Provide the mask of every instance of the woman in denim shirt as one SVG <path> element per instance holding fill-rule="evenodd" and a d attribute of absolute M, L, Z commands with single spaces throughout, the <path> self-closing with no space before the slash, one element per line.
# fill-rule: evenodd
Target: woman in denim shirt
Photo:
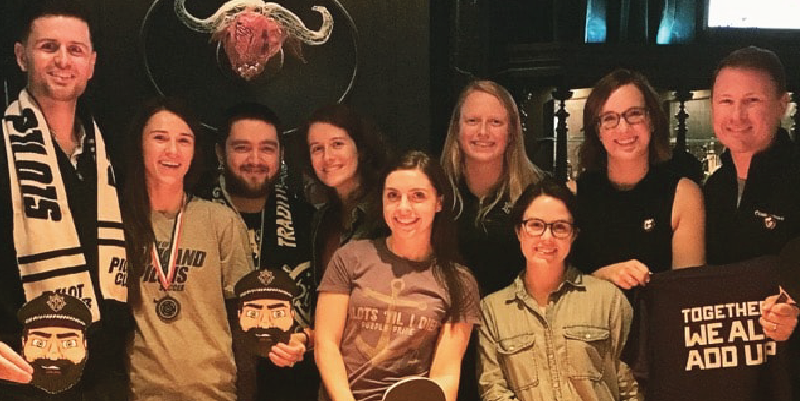
<path fill-rule="evenodd" d="M 622 292 L 609 282 L 583 274 L 565 262 L 578 230 L 574 225 L 575 197 L 566 187 L 550 179 L 546 179 L 525 189 L 510 213 L 527 267 L 511 285 L 486 297 L 481 303 L 482 323 L 479 333 L 479 385 L 483 400 L 640 400 L 642 396 L 628 366 L 619 359 L 628 334 L 632 316 L 632 309 Z"/>

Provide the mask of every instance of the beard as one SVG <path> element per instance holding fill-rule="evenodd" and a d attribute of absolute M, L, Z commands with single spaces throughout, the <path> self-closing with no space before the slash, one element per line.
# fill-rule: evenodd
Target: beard
<path fill-rule="evenodd" d="M 245 332 L 246 340 L 246 347 L 254 354 L 267 358 L 272 346 L 279 343 L 288 344 L 291 333 L 290 331 L 285 331 L 276 327 L 264 329 L 262 328 L 253 328 Z"/>
<path fill-rule="evenodd" d="M 41 359 L 37 359 L 29 363 L 33 368 L 33 372 L 31 384 L 49 394 L 56 394 L 65 391 L 72 387 L 80 380 L 86 359 L 78 363 L 63 359 L 55 360 Z"/>
<path fill-rule="evenodd" d="M 266 197 L 276 180 L 277 173 L 270 177 L 268 176 L 262 184 L 252 184 L 238 175 L 225 163 L 223 165 L 226 189 L 229 194 L 246 198 L 262 198 Z M 251 168 L 266 168 L 266 166 L 254 164 L 247 164 L 242 167 Z"/>

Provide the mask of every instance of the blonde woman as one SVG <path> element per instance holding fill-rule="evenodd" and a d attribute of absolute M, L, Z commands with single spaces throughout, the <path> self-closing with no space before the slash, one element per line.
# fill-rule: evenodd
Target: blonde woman
<path fill-rule="evenodd" d="M 462 255 L 478 281 L 483 295 L 496 291 L 511 283 L 522 265 L 522 258 L 517 251 L 517 244 L 508 215 L 512 204 L 527 186 L 539 180 L 543 173 L 531 163 L 526 154 L 519 114 L 513 98 L 501 85 L 491 81 L 476 81 L 467 85 L 459 97 L 452 115 L 441 159 L 441 163 L 454 190 L 454 208 L 459 224 L 459 244 Z"/>
<path fill-rule="evenodd" d="M 459 97 L 452 115 L 441 159 L 441 163 L 454 191 L 453 205 L 459 228 L 459 249 L 466 265 L 473 273 L 483 296 L 504 288 L 514 280 L 524 263 L 513 229 L 514 223 L 508 218 L 511 206 L 529 184 L 539 181 L 543 174 L 529 160 L 525 151 L 520 117 L 514 100 L 507 90 L 497 83 L 489 81 L 476 81 L 467 85 Z M 475 340 L 472 340 L 465 355 L 459 392 L 459 401 L 478 401 L 478 389 L 475 379 Z"/>

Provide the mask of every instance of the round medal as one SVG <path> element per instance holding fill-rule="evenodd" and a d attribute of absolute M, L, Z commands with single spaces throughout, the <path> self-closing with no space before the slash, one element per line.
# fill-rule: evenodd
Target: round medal
<path fill-rule="evenodd" d="M 180 303 L 174 298 L 168 295 L 166 295 L 159 300 L 154 301 L 156 304 L 156 312 L 160 319 L 166 322 L 171 322 L 175 320 L 178 316 L 180 312 L 181 308 Z"/>

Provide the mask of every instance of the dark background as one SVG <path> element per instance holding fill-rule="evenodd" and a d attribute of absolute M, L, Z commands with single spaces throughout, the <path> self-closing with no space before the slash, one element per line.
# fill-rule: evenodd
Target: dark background
<path fill-rule="evenodd" d="M 347 10 L 358 30 L 358 73 L 352 89 L 344 101 L 352 105 L 379 125 L 391 142 L 405 148 L 427 149 L 429 145 L 430 120 L 429 37 L 429 3 L 423 0 L 375 1 L 341 0 L 340 4 Z M 140 40 L 140 28 L 152 1 L 86 0 L 96 19 L 95 45 L 98 55 L 95 73 L 87 91 L 115 164 L 124 156 L 123 141 L 130 120 L 138 106 L 158 93 L 146 74 L 143 44 L 154 46 L 165 45 L 151 40 Z M 185 82 L 186 88 L 178 90 L 173 82 L 167 82 L 168 92 L 185 92 L 205 123 L 216 126 L 220 111 L 209 106 L 217 103 L 227 105 L 238 100 L 249 100 L 260 97 L 242 87 L 270 87 L 266 83 L 247 84 L 232 79 L 228 79 L 230 93 L 220 84 L 222 72 L 211 68 L 198 68 L 190 62 L 181 63 L 181 59 L 194 60 L 197 52 L 205 52 L 207 57 L 214 54 L 214 45 L 206 43 L 211 35 L 195 33 L 182 26 L 176 18 L 169 25 L 159 27 L 165 36 L 164 42 L 175 42 L 175 33 L 189 37 L 186 48 L 169 46 L 175 53 L 160 53 L 174 60 L 175 65 L 166 65 L 174 71 L 182 70 L 186 76 L 169 78 Z M 262 100 L 275 109 L 290 110 L 284 113 L 303 117 L 283 117 L 289 126 L 294 126 L 314 109 L 327 102 L 336 102 L 342 90 L 331 90 L 320 100 L 314 86 L 325 87 L 325 65 L 312 62 L 324 46 L 303 45 L 304 55 L 311 65 L 318 64 L 316 75 L 298 81 L 305 93 L 298 94 L 293 91 Z M 2 74 L 12 102 L 24 84 L 24 76 L 17 67 L 13 55 L 12 27 L 16 26 L 14 15 L 23 0 L 3 0 L 8 12 L 2 12 Z M 312 3 L 331 7 L 331 1 L 298 1 L 281 1 L 280 3 L 299 15 L 314 30 L 319 29 L 320 15 L 305 8 L 306 19 L 292 4 L 303 3 L 298 9 Z M 335 19 L 332 41 L 347 27 L 332 8 Z M 331 57 L 352 57 L 352 49 L 342 46 L 343 55 L 326 49 Z M 188 0 L 187 9 L 195 3 L 220 5 L 224 1 L 206 0 Z M 172 9 L 172 0 L 159 0 L 155 7 Z M 155 17 L 161 22 L 166 21 L 164 13 L 155 12 Z M 291 68 L 290 61 L 299 64 L 287 54 L 285 68 Z M 208 16 L 198 9 L 196 16 L 202 18 Z M 291 98 L 293 104 L 287 104 L 286 98 Z"/>
<path fill-rule="evenodd" d="M 145 72 L 144 54 L 160 46 L 165 59 L 150 61 L 170 70 L 169 90 L 188 96 L 206 124 L 215 125 L 222 106 L 237 100 L 259 99 L 281 112 L 292 127 L 325 99 L 336 100 L 344 71 L 351 61 L 359 67 L 354 85 L 344 100 L 375 121 L 398 149 L 418 148 L 440 153 L 455 99 L 464 84 L 475 78 L 491 78 L 505 85 L 521 104 L 529 154 L 536 163 L 548 170 L 553 164 L 553 146 L 539 146 L 543 138 L 552 138 L 553 90 L 591 87 L 600 77 L 619 66 L 641 70 L 658 89 L 689 90 L 709 88 L 714 65 L 731 50 L 753 44 L 775 50 L 785 63 L 789 87 L 797 103 L 799 75 L 799 31 L 704 29 L 706 0 L 595 0 L 592 5 L 606 10 L 606 43 L 584 43 L 588 0 L 372 0 L 339 0 L 357 28 L 350 32 L 330 0 L 287 0 L 280 3 L 300 15 L 311 29 L 319 28 L 319 15 L 307 9 L 311 3 L 330 7 L 336 19 L 330 45 L 302 46 L 311 72 L 302 79 L 294 77 L 298 90 L 290 83 L 257 82 L 248 84 L 224 76 L 224 71 L 199 64 L 196 59 L 213 57 L 215 47 L 207 42 L 209 35 L 191 32 L 165 12 L 147 23 L 150 39 L 139 36 L 143 20 L 153 1 L 86 0 L 97 16 L 96 44 L 98 55 L 97 70 L 88 91 L 115 163 L 125 155 L 121 140 L 134 110 L 157 91 Z M 12 101 L 25 82 L 12 57 L 14 12 L 22 0 L 5 0 L 1 7 L 3 28 L 0 46 L 1 73 Z M 693 11 L 691 37 L 678 44 L 656 45 L 656 34 L 663 12 L 671 6 Z M 187 0 L 187 8 L 203 18 L 223 0 Z M 302 65 L 288 55 L 284 67 L 289 71 Z M 169 12 L 173 0 L 159 0 L 156 5 Z M 358 62 L 349 42 L 357 42 Z"/>

